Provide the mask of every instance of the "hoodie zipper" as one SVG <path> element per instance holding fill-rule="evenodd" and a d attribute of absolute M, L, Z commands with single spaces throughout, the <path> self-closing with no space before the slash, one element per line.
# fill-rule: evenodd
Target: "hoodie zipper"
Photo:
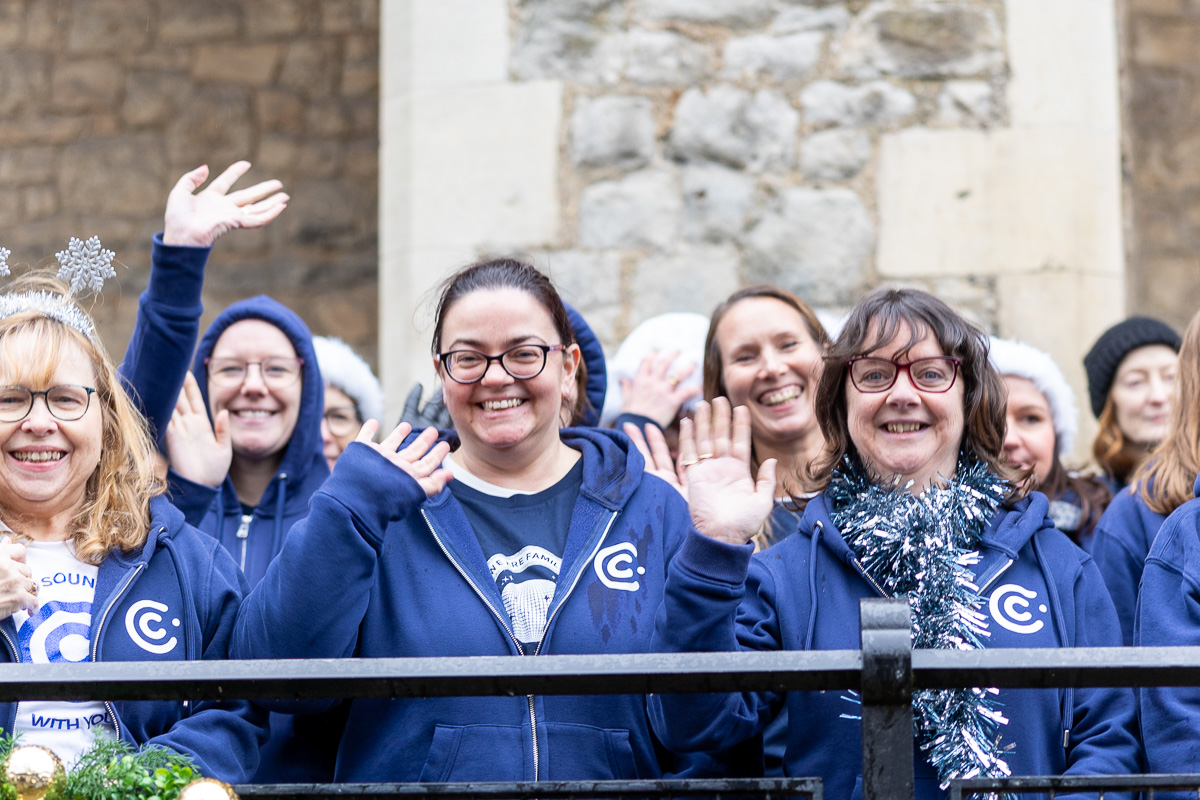
<path fill-rule="evenodd" d="M 501 615 L 480 589 L 473 579 L 465 570 L 451 555 L 430 520 L 425 509 L 421 509 L 421 514 L 427 525 L 436 543 L 443 554 L 465 580 L 479 598 L 497 619 L 521 655 L 525 655 L 525 650 L 513 632 L 505 616 Z M 533 746 L 534 772 L 534 782 L 539 779 L 539 747 L 537 737 L 536 717 L 533 695 L 526 695 L 527 707 L 531 722 L 531 730 Z"/>
<path fill-rule="evenodd" d="M 15 663 L 22 663 L 20 653 L 7 633 L 0 626 L 0 636 L 2 636 L 12 655 Z M 19 701 L 14 705 L 12 721 L 15 722 L 19 714 L 19 707 L 20 703 Z"/>
<path fill-rule="evenodd" d="M 885 598 L 892 598 L 892 595 L 887 592 L 868 574 L 860 560 L 855 555 L 851 561 L 860 573 L 875 590 L 879 595 Z"/>
<path fill-rule="evenodd" d="M 247 549 L 248 533 L 250 524 L 253 518 L 253 514 L 243 514 L 241 518 L 240 524 L 236 532 L 236 536 L 240 541 L 240 568 L 245 572 Z"/>
<path fill-rule="evenodd" d="M 124 593 L 143 568 L 145 564 L 138 564 L 132 573 L 119 588 L 113 598 L 105 608 L 96 627 L 93 641 L 92 662 L 96 663 L 98 659 L 98 650 L 101 637 L 101 632 L 111 610 L 117 604 Z M 110 701 L 103 701 L 112 719 L 118 740 L 122 738 L 120 722 Z"/>

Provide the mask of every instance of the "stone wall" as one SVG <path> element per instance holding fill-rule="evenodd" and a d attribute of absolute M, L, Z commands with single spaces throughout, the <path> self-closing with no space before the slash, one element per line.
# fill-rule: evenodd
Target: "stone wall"
<path fill-rule="evenodd" d="M 881 137 L 906 128 L 990 129 L 1006 122 L 1006 67 L 1002 1 L 831 3 L 716 0 L 695 1 L 526 0 L 510 3 L 514 33 L 510 66 L 516 80 L 556 80 L 564 83 L 564 150 L 559 183 L 566 215 L 555 248 L 538 251 L 538 259 L 597 322 L 606 341 L 614 342 L 642 319 L 670 308 L 707 313 L 738 285 L 761 282 L 785 285 L 818 306 L 845 307 L 880 280 L 874 265 L 879 218 L 877 183 Z M 996 322 L 988 281 L 969 280 L 905 281 L 942 292 L 990 327 Z M 611 287 L 596 293 L 596 276 Z"/>
<path fill-rule="evenodd" d="M 243 157 L 255 165 L 242 184 L 275 176 L 293 197 L 284 215 L 265 231 L 239 232 L 218 243 L 209 266 L 205 297 L 208 318 L 233 300 L 266 291 L 297 310 L 317 333 L 338 332 L 373 360 L 376 351 L 378 43 L 377 0 L 257 0 L 253 3 L 162 0 L 8 0 L 0 5 L 0 244 L 13 250 L 12 263 L 55 263 L 52 255 L 72 236 L 98 235 L 128 269 L 118 267 L 119 287 L 109 287 L 94 308 L 111 351 L 119 358 L 132 328 L 137 297 L 147 281 L 150 236 L 161 228 L 165 195 L 180 175 L 203 162 L 216 171 Z"/>
<path fill-rule="evenodd" d="M 989 329 L 1050 350 L 1082 394 L 1081 356 L 1097 333 L 1125 312 L 1115 11 L 1106 0 L 411 0 L 382 6 L 381 145 L 381 304 L 405 311 L 381 320 L 381 363 L 390 400 L 396 404 L 414 378 L 429 381 L 427 290 L 448 271 L 484 254 L 521 252 L 549 271 L 611 348 L 640 320 L 679 308 L 704 313 L 739 284 L 778 282 L 835 311 L 878 285 L 913 285 L 935 292 Z"/>
<path fill-rule="evenodd" d="M 1200 306 L 1200 48 L 1200 6 L 1187 0 L 1125 0 L 1124 101 L 1127 169 L 1126 180 L 1130 234 L 1128 246 L 1131 310 L 1163 317 L 1182 331 Z"/>

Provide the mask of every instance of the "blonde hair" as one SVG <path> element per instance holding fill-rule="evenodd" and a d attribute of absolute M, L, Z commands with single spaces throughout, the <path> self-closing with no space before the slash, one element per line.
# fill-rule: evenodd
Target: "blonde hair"
<path fill-rule="evenodd" d="M 70 525 L 75 554 L 81 561 L 98 565 L 114 549 L 129 553 L 145 544 L 150 524 L 149 500 L 166 490 L 163 481 L 155 475 L 155 447 L 144 418 L 130 400 L 103 345 L 73 327 L 34 310 L 18 312 L 0 320 L 0 365 L 9 382 L 35 386 L 49 386 L 66 349 L 72 344 L 84 352 L 96 375 L 95 399 L 101 414 L 102 434 L 99 464 L 86 483 L 84 504 Z M 71 304 L 65 284 L 44 274 L 23 277 L 9 286 L 11 292 L 44 291 L 62 297 L 64 305 Z M 9 349 L 10 340 L 19 335 L 32 335 L 42 356 L 36 363 L 19 363 Z"/>
<path fill-rule="evenodd" d="M 1171 407 L 1168 434 L 1133 474 L 1130 483 L 1134 485 L 1149 508 L 1158 513 L 1168 515 L 1181 505 L 1194 497 L 1194 485 L 1200 466 L 1200 311 L 1192 318 L 1184 335 L 1179 353 L 1178 394 Z"/>

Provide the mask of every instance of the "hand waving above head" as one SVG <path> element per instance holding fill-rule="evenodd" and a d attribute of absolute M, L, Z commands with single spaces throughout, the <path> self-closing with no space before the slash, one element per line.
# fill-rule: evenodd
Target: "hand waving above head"
<path fill-rule="evenodd" d="M 693 419 L 681 421 L 679 464 L 685 472 L 689 502 L 693 523 L 700 532 L 714 539 L 733 544 L 745 544 L 754 536 L 770 513 L 774 499 L 776 460 L 768 459 L 760 466 L 757 477 L 751 474 L 751 443 L 749 414 L 743 406 L 731 410 L 727 398 L 717 396 L 711 404 L 700 402 Z"/>
<path fill-rule="evenodd" d="M 209 171 L 207 165 L 196 168 L 180 178 L 169 194 L 166 207 L 163 243 L 169 245 L 208 247 L 229 230 L 259 228 L 276 218 L 286 207 L 290 196 L 280 191 L 282 184 L 279 180 L 264 181 L 244 189 L 230 192 L 233 184 L 251 168 L 248 161 L 238 161 L 226 169 L 201 191 L 195 191 L 208 179 Z"/>
<path fill-rule="evenodd" d="M 437 495 L 452 478 L 450 471 L 440 466 L 451 449 L 447 442 L 437 442 L 438 433 L 435 428 L 428 427 L 402 450 L 400 446 L 412 431 L 412 426 L 402 421 L 392 432 L 379 443 L 372 441 L 380 425 L 374 420 L 367 420 L 359 431 L 355 441 L 372 448 L 390 462 L 413 478 L 429 496 Z"/>

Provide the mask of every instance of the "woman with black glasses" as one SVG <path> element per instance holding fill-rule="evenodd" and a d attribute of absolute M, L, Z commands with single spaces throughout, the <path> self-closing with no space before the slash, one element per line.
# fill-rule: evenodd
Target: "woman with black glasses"
<path fill-rule="evenodd" d="M 625 436 L 612 430 L 559 427 L 563 405 L 572 397 L 582 357 L 562 302 L 548 278 L 518 260 L 496 260 L 470 266 L 445 282 L 435 317 L 432 352 L 455 432 L 424 431 L 414 438 L 404 423 L 378 445 L 371 440 L 377 424 L 370 421 L 339 459 L 332 476 L 313 498 L 309 519 L 298 523 L 266 576 L 244 605 L 232 653 L 240 658 L 477 656 L 647 652 L 669 562 L 692 527 L 688 507 L 672 486 L 645 472 L 643 459 Z M 680 763 L 663 750 L 650 730 L 644 695 L 552 696 L 352 700 L 338 753 L 337 781 L 424 781 L 649 778 L 710 767 L 705 756 Z M 745 461 L 731 465 L 739 491 L 724 507 L 753 504 L 755 489 Z"/>
<path fill-rule="evenodd" d="M 916 290 L 881 290 L 859 302 L 827 354 L 814 405 L 828 448 L 813 473 L 822 491 L 807 504 L 798 532 L 752 558 L 753 545 L 720 532 L 691 533 L 672 565 L 654 636 L 657 648 L 674 651 L 857 649 L 859 642 L 860 598 L 908 597 L 912 609 L 914 647 L 936 649 L 1114 646 L 1122 643 L 1115 612 L 1093 560 L 1053 527 L 1045 495 L 1025 490 L 1022 475 L 1003 461 L 1006 389 L 988 360 L 988 338 L 939 300 Z M 914 697 L 916 798 L 934 800 L 954 777 L 1137 772 L 1139 753 L 1132 691 L 1090 688 L 1055 690 L 957 690 L 917 692 Z M 684 752 L 729 748 L 757 735 L 786 703 L 789 719 L 785 774 L 821 777 L 829 797 L 849 798 L 861 795 L 861 712 L 854 692 L 653 696 L 654 726 L 669 746 Z M 721 438 L 699 432 L 680 446 L 690 485 L 717 466 L 696 454 L 721 450 Z"/>

